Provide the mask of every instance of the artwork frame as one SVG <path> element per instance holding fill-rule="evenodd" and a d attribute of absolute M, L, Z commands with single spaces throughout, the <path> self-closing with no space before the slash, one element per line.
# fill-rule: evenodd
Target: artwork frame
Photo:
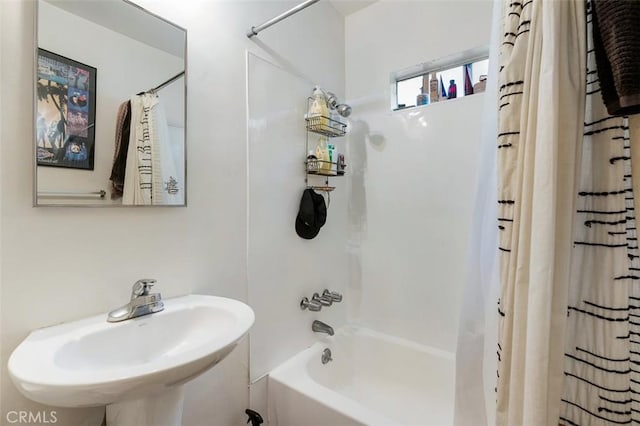
<path fill-rule="evenodd" d="M 93 67 L 44 49 L 38 48 L 35 95 L 36 99 L 35 122 L 36 126 L 35 139 L 35 153 L 38 166 L 46 166 L 90 170 L 94 170 L 95 148 L 95 125 L 97 69 Z"/>

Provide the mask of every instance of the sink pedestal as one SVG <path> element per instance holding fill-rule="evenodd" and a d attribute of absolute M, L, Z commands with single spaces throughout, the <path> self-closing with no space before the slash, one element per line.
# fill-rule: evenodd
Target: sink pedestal
<path fill-rule="evenodd" d="M 107 426 L 180 426 L 182 418 L 184 395 L 184 386 L 176 386 L 168 388 L 165 392 L 144 398 L 112 404 L 106 407 L 106 422 Z"/>

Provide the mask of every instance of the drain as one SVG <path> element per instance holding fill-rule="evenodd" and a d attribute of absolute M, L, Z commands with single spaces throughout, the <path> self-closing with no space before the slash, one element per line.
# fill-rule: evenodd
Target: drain
<path fill-rule="evenodd" d="M 322 353 L 321 360 L 322 364 L 326 364 L 331 361 L 333 360 L 331 351 L 329 348 L 325 348 Z"/>

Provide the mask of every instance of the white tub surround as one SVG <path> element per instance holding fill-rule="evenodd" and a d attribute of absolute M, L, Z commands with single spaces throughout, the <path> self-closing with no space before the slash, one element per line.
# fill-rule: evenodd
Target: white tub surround
<path fill-rule="evenodd" d="M 337 331 L 335 336 L 325 338 L 290 359 L 269 373 L 268 393 L 269 421 L 271 426 L 302 425 L 385 425 L 448 425 L 453 423 L 453 409 L 455 358 L 453 354 L 367 329 L 348 326 Z M 328 347 L 332 354 L 332 361 L 322 365 L 322 351 Z"/>

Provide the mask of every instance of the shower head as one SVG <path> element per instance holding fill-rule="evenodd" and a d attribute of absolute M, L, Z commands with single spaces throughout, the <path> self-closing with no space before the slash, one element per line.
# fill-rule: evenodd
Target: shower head
<path fill-rule="evenodd" d="M 347 118 L 351 113 L 352 111 L 352 109 L 349 105 L 345 104 L 339 104 L 338 106 L 337 104 L 336 110 L 340 116 Z"/>
<path fill-rule="evenodd" d="M 339 115 L 346 118 L 351 114 L 352 110 L 350 106 L 346 104 L 339 104 L 337 96 L 331 92 L 326 91 L 325 93 L 326 95 L 327 103 L 331 109 L 336 110 Z"/>

